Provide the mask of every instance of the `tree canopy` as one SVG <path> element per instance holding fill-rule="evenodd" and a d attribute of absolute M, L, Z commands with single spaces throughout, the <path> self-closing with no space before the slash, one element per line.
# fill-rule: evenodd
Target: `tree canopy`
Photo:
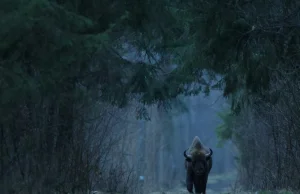
<path fill-rule="evenodd" d="M 274 86 L 278 79 L 288 79 L 289 83 L 299 81 L 299 43 L 300 39 L 299 26 L 299 12 L 300 2 L 295 0 L 262 1 L 258 0 L 202 0 L 196 1 L 160 0 L 153 1 L 123 0 L 99 0 L 0 0 L 0 126 L 1 132 L 0 141 L 6 158 L 14 158 L 13 154 L 19 152 L 18 145 L 28 151 L 32 143 L 27 139 L 34 129 L 41 129 L 41 140 L 36 140 L 43 150 L 42 142 L 55 142 L 55 150 L 48 153 L 56 153 L 61 169 L 66 165 L 60 158 L 65 157 L 72 157 L 69 152 L 74 143 L 75 121 L 85 118 L 90 111 L 82 106 L 87 104 L 91 106 L 97 102 L 108 103 L 114 106 L 126 107 L 131 100 L 144 105 L 158 104 L 165 105 L 180 95 L 194 95 L 200 92 L 208 94 L 212 88 L 223 90 L 223 95 L 231 100 L 233 113 L 240 113 L 245 104 L 260 104 L 266 103 L 275 104 L 286 89 L 285 84 L 280 88 Z M 228 126 L 224 125 L 219 127 L 219 135 L 229 139 L 233 133 Z M 221 116 L 231 125 L 232 114 Z M 2 159 L 2 169 L 9 164 L 8 160 Z M 145 115 L 144 107 L 137 113 Z M 25 142 L 16 144 L 22 137 Z M 5 178 L 5 172 L 0 175 Z M 10 139 L 4 138 L 10 135 Z"/>
<path fill-rule="evenodd" d="M 40 91 L 44 95 L 51 93 L 63 93 L 67 88 L 55 87 L 76 84 L 82 86 L 80 90 L 90 88 L 97 89 L 101 98 L 120 105 L 125 105 L 129 94 L 138 95 L 141 101 L 148 104 L 173 98 L 180 94 L 193 94 L 201 90 L 208 92 L 211 86 L 204 76 L 203 70 L 209 71 L 210 78 L 215 78 L 215 74 L 221 74 L 223 78 L 214 87 L 223 87 L 225 96 L 238 93 L 242 90 L 248 94 L 255 93 L 261 93 L 268 87 L 272 71 L 280 66 L 288 68 L 298 60 L 297 43 L 298 39 L 297 14 L 298 1 L 288 1 L 283 3 L 279 1 L 204 1 L 151 1 L 83 1 L 15 0 L 1 2 L 1 54 L 2 79 L 8 80 L 2 83 L 2 89 L 8 88 L 22 91 L 25 96 L 28 90 Z M 152 61 L 151 65 L 142 59 L 134 62 L 123 57 L 128 50 L 125 44 L 129 45 L 146 57 Z M 5 97 L 10 99 L 17 98 L 24 95 Z M 169 66 L 176 63 L 176 68 Z M 14 84 L 18 80 L 22 83 Z M 266 12 L 267 6 L 270 11 Z"/>

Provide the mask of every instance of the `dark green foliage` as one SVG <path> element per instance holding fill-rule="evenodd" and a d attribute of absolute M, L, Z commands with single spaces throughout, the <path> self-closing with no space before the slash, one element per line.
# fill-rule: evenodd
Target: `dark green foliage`
<path fill-rule="evenodd" d="M 115 49 L 124 43 L 117 40 L 121 37 L 131 39 L 128 33 L 142 33 L 143 37 L 137 38 L 132 42 L 133 46 L 147 49 L 155 39 L 159 37 L 163 30 L 158 27 L 164 23 L 157 23 L 158 18 L 153 18 L 143 27 L 139 26 L 148 21 L 156 9 L 160 4 L 155 5 L 152 9 L 147 9 L 147 3 L 110 1 L 105 2 L 81 1 L 56 1 L 39 0 L 35 1 L 12 1 L 7 5 L 5 1 L 1 7 L 6 8 L 1 15 L 1 24 L 2 28 L 0 36 L 3 41 L 0 48 L 2 73 L 6 72 L 7 79 L 16 80 L 13 76 L 22 75 L 29 87 L 45 96 L 56 93 L 60 94 L 65 92 L 64 85 L 69 83 L 82 85 L 88 89 L 99 89 L 101 99 L 122 106 L 126 105 L 128 93 L 143 94 L 142 101 L 149 104 L 175 97 L 179 93 L 183 92 L 179 89 L 174 89 L 182 83 L 170 79 L 163 82 L 158 76 L 163 71 L 156 65 L 150 66 L 144 63 L 133 63 L 121 58 L 122 53 L 118 53 Z M 152 27 L 158 32 L 150 35 L 146 28 Z M 144 41 L 149 45 L 143 46 Z M 22 86 L 23 90 L 27 88 Z M 19 96 L 27 95 L 25 93 Z"/>
<path fill-rule="evenodd" d="M 280 100 L 280 92 L 269 86 L 278 78 L 290 73 L 290 79 L 298 81 L 299 45 L 299 1 L 234 1 L 228 0 L 174 1 L 164 0 L 160 1 L 112 0 L 95 1 L 87 0 L 1 0 L 0 5 L 0 119 L 1 139 L 7 146 L 1 145 L 3 158 L 10 158 L 15 168 L 19 165 L 12 158 L 14 154 L 21 155 L 21 151 L 30 153 L 33 161 L 39 158 L 46 158 L 51 154 L 57 156 L 57 172 L 67 164 L 60 157 L 72 158 L 70 149 L 75 146 L 75 121 L 85 118 L 88 111 L 78 108 L 101 101 L 120 107 L 126 107 L 130 101 L 135 100 L 142 104 L 137 110 L 137 118 L 149 119 L 144 106 L 153 104 L 170 109 L 179 95 L 195 95 L 202 92 L 208 95 L 211 88 L 223 89 L 223 94 L 232 101 L 232 112 L 221 116 L 225 123 L 216 130 L 221 139 L 230 139 L 235 135 L 232 129 L 234 116 L 241 112 L 246 104 L 258 105 L 267 102 L 275 105 Z M 39 130 L 42 135 L 40 139 L 34 136 L 34 130 Z M 44 155 L 34 155 L 44 149 L 49 149 Z M 138 57 L 123 57 L 132 54 L 142 55 Z M 64 178 L 70 179 L 76 175 L 67 174 Z M 2 167 L 7 165 L 8 160 L 3 161 Z M 1 178 L 5 177 L 5 173 L 1 171 Z M 37 142 L 47 142 L 45 145 Z M 26 173 L 20 172 L 20 177 Z M 59 190 L 61 186 L 54 186 Z M 12 139 L 3 138 L 8 136 Z"/>
<path fill-rule="evenodd" d="M 233 130 L 235 118 L 233 113 L 230 111 L 228 112 L 222 112 L 218 113 L 218 115 L 222 121 L 222 124 L 217 127 L 216 130 L 217 135 L 219 139 L 218 147 L 219 146 L 223 146 L 224 142 L 225 142 L 232 139 L 233 137 Z"/>
<path fill-rule="evenodd" d="M 297 23 L 299 16 L 297 12 L 300 3 L 296 1 L 280 2 L 282 1 L 250 1 L 207 1 L 203 1 L 189 1 L 184 4 L 180 10 L 173 9 L 176 14 L 178 19 L 187 30 L 189 35 L 185 38 L 187 43 L 192 39 L 189 46 L 184 47 L 187 48 L 192 47 L 187 54 L 181 50 L 180 57 L 185 59 L 183 62 L 185 67 L 190 70 L 199 71 L 206 69 L 212 70 L 216 73 L 223 75 L 223 83 L 218 85 L 224 92 L 224 96 L 230 96 L 243 95 L 243 101 L 240 99 L 232 98 L 234 104 L 233 109 L 239 109 L 240 103 L 245 103 L 251 95 L 263 95 L 266 90 L 270 89 L 270 82 L 273 74 L 279 70 L 293 68 L 295 63 L 299 60 L 299 56 L 295 51 L 299 49 L 297 42 L 299 38 Z M 181 74 L 191 76 L 191 72 L 185 73 L 183 70 Z"/>
<path fill-rule="evenodd" d="M 0 42 L 0 134 L 1 150 L 0 173 L 1 189 L 5 193 L 9 192 L 24 193 L 51 192 L 64 193 L 90 189 L 90 168 L 94 168 L 93 162 L 99 165 L 99 161 L 87 161 L 89 152 L 85 139 L 87 132 L 85 120 L 90 113 L 88 106 L 105 101 L 121 107 L 126 106 L 129 100 L 135 98 L 148 104 L 167 99 L 163 91 L 167 84 L 162 82 L 159 76 L 162 71 L 157 64 L 152 66 L 139 62 L 132 62 L 122 57 L 125 52 L 123 45 L 126 41 L 141 50 L 147 42 L 155 41 L 147 29 L 151 25 L 156 25 L 155 20 L 144 26 L 139 26 L 148 19 L 139 15 L 140 7 L 135 8 L 125 1 L 80 1 L 15 0 L 0 2 Z M 137 112 L 139 116 L 146 117 L 145 111 Z M 139 35 L 147 32 L 149 36 L 143 38 Z M 141 5 L 146 9 L 147 5 Z"/>
<path fill-rule="evenodd" d="M 2 41 L 0 49 L 5 64 L 15 63 L 9 67 L 16 67 L 16 61 L 23 61 L 30 64 L 26 71 L 34 72 L 35 76 L 50 77 L 42 82 L 48 89 L 64 82 L 76 82 L 88 87 L 95 87 L 100 84 L 103 91 L 107 96 L 102 95 L 103 99 L 122 106 L 126 104 L 127 93 L 143 94 L 142 101 L 147 104 L 172 98 L 180 94 L 191 94 L 198 93 L 203 87 L 205 92 L 209 92 L 208 84 L 202 80 L 203 69 L 211 70 L 224 75 L 224 82 L 219 86 L 224 88 L 224 95 L 227 96 L 235 93 L 240 89 L 246 88 L 247 94 L 257 94 L 268 88 L 272 69 L 282 62 L 292 57 L 294 61 L 298 58 L 296 54 L 297 28 L 281 26 L 275 27 L 277 17 L 274 12 L 267 13 L 274 18 L 273 23 L 269 23 L 264 26 L 265 18 L 261 17 L 263 7 L 269 7 L 268 2 L 236 3 L 229 1 L 172 2 L 164 1 L 157 2 L 139 1 L 103 1 L 99 2 L 87 1 L 16 1 L 2 1 L 3 7 L 1 22 L 1 26 L 5 26 L 1 32 Z M 162 77 L 157 76 L 163 74 L 162 61 L 158 60 L 151 66 L 141 63 L 134 64 L 121 58 L 115 51 L 116 47 L 120 48 L 121 42 L 117 41 L 121 37 L 138 48 L 146 49 L 148 57 L 152 57 L 150 53 L 154 51 L 163 54 L 172 54 L 171 61 L 177 63 L 179 67 Z M 283 8 L 276 8 L 278 12 L 296 6 L 291 2 Z M 189 88 L 189 84 L 201 84 L 201 87 Z M 91 69 L 91 59 L 96 59 L 98 64 L 93 64 Z M 282 29 L 282 33 L 275 33 L 277 29 Z M 114 91 L 121 91 L 122 95 L 118 94 Z M 255 13 L 253 6 L 257 8 Z"/>

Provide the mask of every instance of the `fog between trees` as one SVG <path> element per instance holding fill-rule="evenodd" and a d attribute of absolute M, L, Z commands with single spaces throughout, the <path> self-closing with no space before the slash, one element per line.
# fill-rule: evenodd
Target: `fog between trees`
<path fill-rule="evenodd" d="M 299 112 L 299 1 L 294 0 L 284 1 L 227 1 L 211 0 L 191 1 L 163 0 L 159 1 L 113 0 L 94 1 L 88 0 L 1 0 L 0 8 L 0 193 L 85 193 L 89 191 L 112 193 L 143 193 L 180 190 L 184 187 L 183 151 L 197 134 L 203 142 L 214 150 L 214 162 L 208 186 L 210 192 L 219 192 L 229 188 L 235 192 L 250 191 L 276 192 L 281 190 L 299 192 L 300 147 Z"/>

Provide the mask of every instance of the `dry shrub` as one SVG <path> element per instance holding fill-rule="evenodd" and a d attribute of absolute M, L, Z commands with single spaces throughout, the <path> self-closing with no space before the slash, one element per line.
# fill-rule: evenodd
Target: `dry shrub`
<path fill-rule="evenodd" d="M 239 178 L 240 182 L 247 189 L 253 190 L 257 189 L 268 190 L 266 189 L 275 190 L 288 188 L 296 190 L 300 190 L 300 180 L 298 175 L 300 171 L 300 108 L 299 104 L 300 94 L 300 82 L 291 80 L 289 76 L 281 74 L 274 75 L 274 79 L 271 86 L 272 90 L 266 94 L 264 98 L 253 98 L 250 105 L 245 108 L 240 116 L 237 118 L 234 130 L 235 136 L 234 140 L 240 151 L 240 167 Z"/>
<path fill-rule="evenodd" d="M 129 158 L 125 159 L 124 154 L 125 150 L 119 149 L 122 141 L 127 138 L 127 124 L 120 120 L 120 117 L 126 118 L 128 110 L 122 110 L 103 103 L 82 108 L 75 107 L 70 115 L 61 115 L 61 105 L 50 101 L 46 101 L 40 104 L 29 105 L 25 102 L 12 113 L 12 117 L 3 122 L 0 129 L 1 131 L 0 187 L 1 193 L 85 193 L 89 190 L 101 189 L 108 190 L 110 182 L 115 176 L 119 184 L 116 191 L 123 193 L 128 193 L 134 182 L 134 177 L 133 164 L 127 162 Z M 118 154 L 112 153 L 118 150 Z M 107 171 L 111 173 L 107 177 Z"/>

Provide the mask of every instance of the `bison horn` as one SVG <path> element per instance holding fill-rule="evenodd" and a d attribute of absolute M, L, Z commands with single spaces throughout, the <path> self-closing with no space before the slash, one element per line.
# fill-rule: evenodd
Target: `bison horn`
<path fill-rule="evenodd" d="M 210 148 L 209 147 L 210 152 L 205 155 L 207 159 L 208 158 L 211 157 L 213 153 L 212 149 Z"/>
<path fill-rule="evenodd" d="M 185 149 L 184 153 L 184 157 L 187 159 L 191 160 L 191 156 L 186 154 L 187 149 L 186 151 Z"/>

